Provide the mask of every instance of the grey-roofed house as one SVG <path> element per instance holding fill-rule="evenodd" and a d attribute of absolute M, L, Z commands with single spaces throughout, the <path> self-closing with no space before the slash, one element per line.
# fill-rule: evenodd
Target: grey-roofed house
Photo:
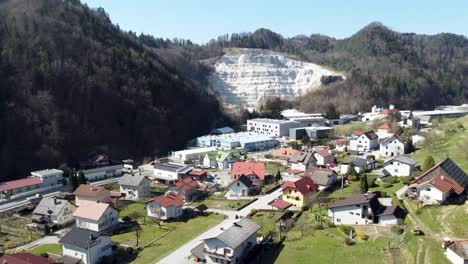
<path fill-rule="evenodd" d="M 295 170 L 306 171 L 309 167 L 314 166 L 316 165 L 317 161 L 312 152 L 302 152 L 295 155 L 293 155 L 289 160 L 289 165 L 291 169 L 291 170 Z"/>
<path fill-rule="evenodd" d="M 228 188 L 228 192 L 226 193 L 226 197 L 241 197 L 250 195 L 253 187 L 253 182 L 247 176 L 243 175 L 242 175 L 230 183 L 227 187 Z"/>
<path fill-rule="evenodd" d="M 358 173 L 370 171 L 377 168 L 378 164 L 375 160 L 368 159 L 356 158 L 355 160 L 342 162 L 340 165 L 340 173 L 344 175 L 345 174 L 347 173 L 350 165 L 354 166 L 355 171 Z"/>
<path fill-rule="evenodd" d="M 144 197 L 150 196 L 150 188 L 151 180 L 145 176 L 141 175 L 137 175 L 125 174 L 119 181 L 120 188 L 120 192 L 124 194 L 126 198 L 133 199 L 138 199 Z"/>
<path fill-rule="evenodd" d="M 466 190 L 468 189 L 468 175 L 449 158 L 448 158 L 440 162 L 430 169 L 421 175 L 412 182 L 412 184 L 418 184 L 429 181 L 437 176 L 442 175 L 447 176 L 451 178 Z"/>
<path fill-rule="evenodd" d="M 98 263 L 101 258 L 112 254 L 112 247 L 111 238 L 109 235 L 85 229 L 74 227 L 72 227 L 70 231 L 59 241 L 63 248 L 63 254 L 64 258 L 71 259 L 81 260 L 85 264 L 89 264 Z"/>
<path fill-rule="evenodd" d="M 305 176 L 310 177 L 318 186 L 319 184 L 319 190 L 323 190 L 324 189 L 332 186 L 336 184 L 337 179 L 337 175 L 335 171 L 330 169 L 314 167 L 310 167 L 305 173 Z"/>
<path fill-rule="evenodd" d="M 33 212 L 31 217 L 33 221 L 43 228 L 50 228 L 55 226 L 58 227 L 62 227 L 74 222 L 75 218 L 74 219 L 73 213 L 77 207 L 67 200 L 63 199 L 59 199 L 54 197 L 43 197 Z"/>
<path fill-rule="evenodd" d="M 406 156 L 401 155 L 403 156 L 398 156 L 388 160 L 384 163 L 383 168 L 383 172 L 385 176 L 398 176 L 396 177 L 410 176 L 412 175 L 414 171 L 414 166 L 418 162 Z"/>
<path fill-rule="evenodd" d="M 233 225 L 217 236 L 212 238 L 205 239 L 205 247 L 203 251 L 205 255 L 206 263 L 230 263 L 234 264 L 241 263 L 245 263 L 244 258 L 251 248 L 256 245 L 257 236 L 257 232 L 260 228 L 260 226 L 254 222 L 246 218 L 245 218 L 237 222 L 233 223 Z"/>

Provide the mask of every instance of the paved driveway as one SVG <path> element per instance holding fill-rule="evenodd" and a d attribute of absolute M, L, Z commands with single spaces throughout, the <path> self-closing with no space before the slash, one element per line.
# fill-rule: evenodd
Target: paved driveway
<path fill-rule="evenodd" d="M 221 227 L 226 229 L 233 225 L 235 221 L 235 215 L 244 217 L 248 215 L 252 209 L 271 209 L 271 207 L 267 204 L 282 194 L 282 190 L 279 189 L 274 192 L 259 198 L 256 202 L 253 203 L 239 211 L 234 211 L 216 210 L 216 212 L 221 213 L 225 213 L 228 217 L 221 223 L 212 228 L 180 247 L 164 258 L 156 263 L 167 264 L 178 264 L 193 263 L 189 258 L 191 249 L 192 249 L 201 243 L 205 239 L 209 238 L 214 237 L 222 233 Z"/>

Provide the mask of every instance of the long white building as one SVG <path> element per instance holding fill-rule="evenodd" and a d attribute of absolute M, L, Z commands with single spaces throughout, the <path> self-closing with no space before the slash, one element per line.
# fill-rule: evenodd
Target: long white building
<path fill-rule="evenodd" d="M 289 129 L 303 126 L 303 124 L 299 122 L 287 120 L 268 119 L 259 118 L 247 120 L 247 130 L 250 131 L 270 136 L 275 137 L 289 136 Z"/>
<path fill-rule="evenodd" d="M 214 151 L 218 150 L 217 149 L 216 147 L 206 147 L 202 148 L 198 148 L 188 149 L 177 151 L 172 152 L 170 159 L 184 164 L 188 164 L 193 162 L 196 161 L 202 161 L 207 153 Z"/>

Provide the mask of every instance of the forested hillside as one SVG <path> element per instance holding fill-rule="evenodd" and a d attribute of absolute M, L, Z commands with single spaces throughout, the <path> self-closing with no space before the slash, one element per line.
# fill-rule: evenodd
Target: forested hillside
<path fill-rule="evenodd" d="M 334 104 L 343 112 L 353 112 L 367 110 L 374 104 L 386 105 L 392 103 L 401 108 L 432 108 L 438 104 L 460 104 L 468 100 L 468 39 L 463 36 L 446 33 L 431 36 L 406 33 L 399 33 L 391 30 L 379 23 L 372 23 L 349 38 L 340 40 L 321 35 L 301 36 L 290 38 L 285 38 L 266 29 L 260 29 L 252 33 L 233 34 L 221 36 L 209 44 L 210 49 L 226 47 L 236 47 L 270 49 L 291 54 L 304 60 L 328 66 L 335 70 L 344 71 L 347 75 L 346 81 L 333 83 L 318 91 L 313 92 L 305 96 L 300 100 L 301 108 L 306 111 L 320 111 L 330 104 Z"/>
<path fill-rule="evenodd" d="M 148 47 L 143 38 L 124 32 L 112 24 L 108 16 L 103 9 L 92 10 L 76 0 L 0 0 L 0 180 L 24 177 L 31 170 L 57 166 L 64 161 L 71 165 L 94 151 L 102 151 L 117 159 L 131 157 L 136 159 L 161 154 L 182 146 L 190 139 L 225 121 L 224 116 L 214 96 L 204 89 L 206 85 L 206 68 L 198 64 L 197 60 L 185 55 L 184 50 L 171 43 L 158 47 Z"/>

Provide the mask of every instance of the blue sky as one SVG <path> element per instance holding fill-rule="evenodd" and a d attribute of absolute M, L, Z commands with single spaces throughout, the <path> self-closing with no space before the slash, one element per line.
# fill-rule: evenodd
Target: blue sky
<path fill-rule="evenodd" d="M 313 33 L 318 33 L 339 38 L 349 37 L 363 27 L 371 22 L 378 21 L 399 32 L 412 32 L 426 34 L 434 34 L 442 32 L 449 32 L 468 36 L 468 1 L 464 0 L 442 1 L 424 0 L 396 0 L 388 1 L 364 0 L 360 1 L 342 0 L 317 1 L 311 0 L 241 0 L 232 1 L 212 0 L 98 0 L 81 0 L 91 7 L 103 7 L 109 14 L 113 22 L 118 24 L 123 29 L 170 39 L 176 37 L 189 39 L 198 43 L 206 43 L 211 39 L 226 33 L 241 32 L 250 32 L 261 27 L 268 28 L 287 37 L 302 34 L 309 35 Z"/>

